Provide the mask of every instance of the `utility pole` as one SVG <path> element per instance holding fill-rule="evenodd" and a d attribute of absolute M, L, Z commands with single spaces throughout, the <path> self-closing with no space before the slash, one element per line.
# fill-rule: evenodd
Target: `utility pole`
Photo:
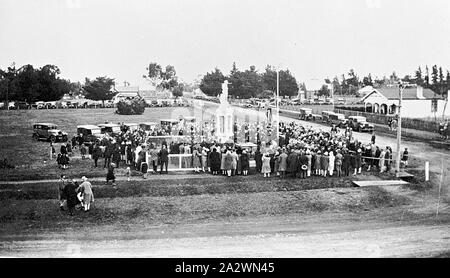
<path fill-rule="evenodd" d="M 279 143 L 279 119 L 280 121 L 279 114 L 279 69 L 277 69 L 277 87 L 276 104 L 277 114 L 276 129 L 276 137 L 277 135 L 276 141 L 278 145 Z"/>
<path fill-rule="evenodd" d="M 400 172 L 400 164 L 401 144 L 401 123 L 401 110 L 402 98 L 403 94 L 404 86 L 401 82 L 399 85 L 399 95 L 398 114 L 397 133 L 397 144 L 396 163 L 396 175 L 398 176 Z"/>

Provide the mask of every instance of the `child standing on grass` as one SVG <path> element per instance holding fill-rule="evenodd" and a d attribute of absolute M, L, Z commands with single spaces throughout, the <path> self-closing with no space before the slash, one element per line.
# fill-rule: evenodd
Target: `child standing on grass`
<path fill-rule="evenodd" d="M 127 167 L 126 170 L 125 174 L 127 178 L 127 181 L 130 181 L 131 179 L 131 172 L 130 167 Z"/>
<path fill-rule="evenodd" d="M 85 160 L 85 158 L 87 151 L 85 144 L 83 143 L 81 146 L 80 151 L 82 158 L 82 160 Z"/>

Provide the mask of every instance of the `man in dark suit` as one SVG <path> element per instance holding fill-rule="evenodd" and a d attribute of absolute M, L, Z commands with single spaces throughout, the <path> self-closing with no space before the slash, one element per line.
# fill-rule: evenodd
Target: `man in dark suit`
<path fill-rule="evenodd" d="M 163 168 L 165 165 L 165 171 L 167 175 L 168 171 L 168 156 L 169 154 L 167 150 L 167 146 L 166 145 L 162 145 L 162 148 L 159 153 L 159 159 L 161 164 L 160 173 L 162 174 Z"/>

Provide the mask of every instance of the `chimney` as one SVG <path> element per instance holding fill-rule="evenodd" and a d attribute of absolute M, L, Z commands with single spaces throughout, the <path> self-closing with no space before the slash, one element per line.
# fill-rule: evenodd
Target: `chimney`
<path fill-rule="evenodd" d="M 416 95 L 418 99 L 425 99 L 425 97 L 423 95 L 423 87 L 419 86 L 417 86 L 417 91 Z"/>

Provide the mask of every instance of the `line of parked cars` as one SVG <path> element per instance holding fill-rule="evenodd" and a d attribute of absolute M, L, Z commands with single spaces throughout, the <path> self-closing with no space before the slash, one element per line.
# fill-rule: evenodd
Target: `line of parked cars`
<path fill-rule="evenodd" d="M 344 114 L 336 113 L 332 111 L 323 111 L 321 115 L 313 114 L 312 109 L 308 108 L 301 108 L 298 114 L 298 118 L 301 120 L 310 121 L 317 121 L 325 123 L 332 125 L 335 125 L 340 128 L 345 128 L 350 127 L 353 131 L 362 132 L 370 132 L 374 131 L 374 125 L 367 122 L 366 117 L 360 116 L 349 116 L 347 119 Z"/>
<path fill-rule="evenodd" d="M 29 103 L 21 101 L 10 101 L 8 104 L 8 110 L 16 110 L 39 109 L 64 109 L 87 108 L 113 108 L 115 104 L 111 101 L 105 101 L 105 104 L 101 101 L 85 101 L 81 102 L 77 101 L 48 101 L 50 102 L 38 101 L 33 103 Z M 0 107 L 1 109 L 5 109 L 6 107 L 3 103 Z"/>

